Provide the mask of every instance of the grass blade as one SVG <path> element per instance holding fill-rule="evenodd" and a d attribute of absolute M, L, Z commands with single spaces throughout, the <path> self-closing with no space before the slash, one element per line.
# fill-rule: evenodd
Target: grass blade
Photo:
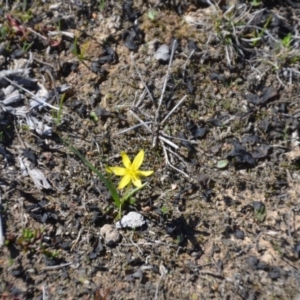
<path fill-rule="evenodd" d="M 119 208 L 121 205 L 121 203 L 118 192 L 113 184 L 110 179 L 106 179 L 102 173 L 84 157 L 75 147 L 62 140 L 64 144 L 66 144 L 69 149 L 76 155 L 77 155 L 84 164 L 99 177 L 99 178 L 108 189 L 114 201 L 116 206 Z"/>

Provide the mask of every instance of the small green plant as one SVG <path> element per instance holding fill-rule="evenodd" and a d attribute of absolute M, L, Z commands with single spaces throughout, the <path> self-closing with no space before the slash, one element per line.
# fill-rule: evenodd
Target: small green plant
<path fill-rule="evenodd" d="M 293 38 L 291 33 L 289 33 L 282 39 L 281 43 L 282 41 L 282 44 L 284 47 L 289 49 L 291 45 L 291 43 Z"/>
<path fill-rule="evenodd" d="M 99 121 L 99 119 L 95 111 L 93 111 L 90 113 L 90 117 L 95 123 Z"/>
<path fill-rule="evenodd" d="M 289 139 L 289 125 L 286 123 L 282 134 L 283 139 L 286 143 Z"/>
<path fill-rule="evenodd" d="M 223 108 L 227 111 L 229 111 L 231 107 L 232 102 L 231 99 L 225 99 L 222 104 L 223 104 Z"/>
<path fill-rule="evenodd" d="M 294 56 L 290 59 L 290 63 L 293 64 L 294 64 L 299 61 L 300 61 L 300 55 L 298 56 Z"/>
<path fill-rule="evenodd" d="M 23 125 L 21 125 L 21 129 L 25 131 L 31 130 L 30 129 L 29 125 L 25 124 Z"/>
<path fill-rule="evenodd" d="M 278 252 L 280 254 L 284 253 L 283 252 L 281 247 L 280 244 L 275 241 L 271 241 L 271 244 L 274 250 Z"/>
<path fill-rule="evenodd" d="M 122 189 L 126 186 L 129 185 L 125 192 L 123 196 L 120 197 L 116 187 L 112 182 L 109 175 L 107 179 L 93 164 L 92 164 L 74 147 L 65 141 L 62 141 L 74 154 L 78 156 L 83 163 L 92 171 L 94 172 L 107 188 L 111 195 L 113 199 L 115 205 L 118 210 L 117 214 L 116 219 L 120 219 L 122 215 L 122 210 L 125 204 L 129 201 L 133 203 L 132 195 L 144 187 L 147 183 L 142 184 L 138 176 L 150 176 L 154 171 L 142 171 L 138 170 L 142 163 L 144 158 L 144 151 L 142 150 L 136 157 L 132 164 L 131 163 L 128 157 L 124 152 L 121 154 L 125 168 L 117 167 L 106 167 L 108 174 L 114 173 L 116 175 L 124 177 L 117 188 Z M 131 181 L 137 188 L 130 188 Z"/>
<path fill-rule="evenodd" d="M 263 3 L 258 0 L 254 0 L 250 3 L 252 7 L 257 7 L 261 5 Z"/>
<path fill-rule="evenodd" d="M 60 254 L 56 251 L 54 251 L 48 250 L 46 246 L 42 243 L 44 229 L 37 229 L 23 228 L 20 236 L 16 239 L 12 236 L 7 239 L 7 241 L 6 245 L 8 245 L 12 242 L 15 241 L 16 243 L 24 253 L 40 253 L 45 255 L 49 258 L 51 259 L 55 258 Z"/>
<path fill-rule="evenodd" d="M 72 45 L 71 51 L 73 55 L 75 55 L 80 62 L 84 62 L 83 61 L 85 57 L 85 54 L 89 46 L 89 44 L 88 42 L 84 43 L 82 47 L 79 46 L 78 42 L 78 38 L 79 37 L 75 36 L 74 41 Z"/>
<path fill-rule="evenodd" d="M 9 257 L 9 259 L 8 263 L 10 267 L 13 266 L 14 263 L 14 259 L 11 257 Z"/>
<path fill-rule="evenodd" d="M 22 50 L 25 52 L 27 52 L 31 47 L 34 43 L 32 42 L 30 43 L 25 40 L 23 43 Z"/>
<path fill-rule="evenodd" d="M 148 12 L 148 18 L 153 21 L 155 21 L 157 19 L 158 13 L 156 10 L 152 9 L 151 8 Z"/>
<path fill-rule="evenodd" d="M 31 251 L 32 251 L 36 242 L 36 241 L 41 240 L 42 236 L 42 230 L 38 229 L 34 229 L 34 230 L 28 228 L 24 228 L 23 227 L 21 236 L 18 239 L 17 237 L 16 243 L 21 247 L 24 252 Z"/>
<path fill-rule="evenodd" d="M 161 212 L 165 215 L 167 215 L 169 210 L 168 209 L 168 208 L 164 206 L 160 208 Z"/>
<path fill-rule="evenodd" d="M 104 0 L 100 0 L 98 1 L 99 3 L 99 9 L 100 11 L 104 11 L 106 7 L 106 1 Z"/>
<path fill-rule="evenodd" d="M 19 19 L 20 21 L 24 23 L 30 21 L 34 16 L 31 10 L 26 11 L 28 12 L 21 11 L 23 12 L 19 11 L 13 11 L 11 15 L 15 18 Z"/>
<path fill-rule="evenodd" d="M 254 216 L 255 220 L 259 222 L 263 222 L 265 220 L 266 214 L 266 209 L 265 205 L 262 205 L 257 208 L 254 208 Z"/>
<path fill-rule="evenodd" d="M 262 38 L 266 31 L 272 19 L 272 15 L 270 15 L 266 21 L 262 29 L 256 36 L 258 39 L 253 41 L 252 44 L 253 47 L 255 47 L 260 39 L 261 38 Z"/>
<path fill-rule="evenodd" d="M 275 70 L 279 70 L 282 66 L 284 66 L 288 64 L 293 64 L 299 61 L 300 57 L 298 49 L 293 47 L 292 43 L 293 39 L 293 35 L 289 32 L 282 40 L 278 41 L 276 48 L 274 50 L 274 56 L 273 61 L 269 61 L 269 64 L 273 65 L 275 69 Z"/>
<path fill-rule="evenodd" d="M 79 60 L 79 58 L 81 54 L 80 48 L 78 42 L 78 38 L 79 37 L 75 36 L 74 41 L 71 47 L 71 53 L 77 57 Z"/>
<path fill-rule="evenodd" d="M 10 27 L 9 29 L 8 25 L 4 24 L 2 24 L 0 31 L 0 41 L 5 41 L 7 40 L 9 35 L 10 35 Z"/>
<path fill-rule="evenodd" d="M 51 251 L 44 249 L 42 249 L 41 252 L 43 254 L 49 258 L 52 259 L 58 257 L 59 253 L 60 252 L 55 251 Z"/>
<path fill-rule="evenodd" d="M 61 119 L 63 112 L 62 110 L 64 101 L 65 101 L 66 95 L 67 94 L 63 93 L 60 98 L 59 105 L 59 109 L 54 111 L 53 112 L 54 116 L 53 114 L 54 121 L 55 120 L 57 125 L 60 125 L 61 121 Z"/>

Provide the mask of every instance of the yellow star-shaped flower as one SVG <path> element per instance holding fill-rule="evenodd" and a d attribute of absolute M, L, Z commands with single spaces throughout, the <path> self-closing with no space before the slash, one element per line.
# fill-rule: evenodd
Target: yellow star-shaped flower
<path fill-rule="evenodd" d="M 107 167 L 106 170 L 108 173 L 112 173 L 115 175 L 119 176 L 123 176 L 119 184 L 118 189 L 122 189 L 127 186 L 131 181 L 135 187 L 141 187 L 142 183 L 140 179 L 141 176 L 149 176 L 155 171 L 145 171 L 139 170 L 143 162 L 144 158 L 144 150 L 141 150 L 136 156 L 133 161 L 132 164 L 126 153 L 122 151 L 121 154 L 123 164 L 125 168 L 121 167 Z"/>

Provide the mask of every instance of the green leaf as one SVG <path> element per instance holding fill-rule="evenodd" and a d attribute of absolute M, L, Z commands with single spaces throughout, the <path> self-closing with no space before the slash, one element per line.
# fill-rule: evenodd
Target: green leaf
<path fill-rule="evenodd" d="M 160 208 L 162 209 L 160 209 L 163 214 L 168 214 L 168 208 L 164 206 L 162 207 Z"/>
<path fill-rule="evenodd" d="M 229 162 L 226 158 L 225 160 L 222 160 L 218 161 L 217 166 L 217 168 L 222 169 L 227 167 Z"/>
<path fill-rule="evenodd" d="M 152 9 L 148 11 L 148 18 L 153 21 L 154 20 L 155 20 L 158 14 L 159 13 L 155 10 Z"/>
<path fill-rule="evenodd" d="M 291 42 L 292 42 L 292 35 L 293 34 L 289 33 L 282 39 L 282 42 L 283 46 L 287 48 L 289 47 Z"/>
<path fill-rule="evenodd" d="M 147 183 L 144 183 L 141 187 L 137 187 L 126 192 L 122 198 L 121 199 L 121 203 L 127 202 L 126 201 L 126 200 L 139 190 L 143 188 L 146 184 L 147 186 Z"/>
<path fill-rule="evenodd" d="M 250 4 L 254 7 L 255 7 L 259 6 L 263 3 L 257 0 L 253 0 Z"/>
<path fill-rule="evenodd" d="M 93 112 L 90 112 L 90 116 L 94 122 L 98 122 L 98 120 L 99 120 L 95 111 L 91 111 Z"/>

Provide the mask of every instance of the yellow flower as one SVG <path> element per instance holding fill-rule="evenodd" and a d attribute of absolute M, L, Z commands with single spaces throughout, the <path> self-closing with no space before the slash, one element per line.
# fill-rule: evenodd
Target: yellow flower
<path fill-rule="evenodd" d="M 135 187 L 141 187 L 142 185 L 140 178 L 140 176 L 149 176 L 155 171 L 145 171 L 139 170 L 139 169 L 143 162 L 144 158 L 144 150 L 141 150 L 136 156 L 133 161 L 132 164 L 126 153 L 122 151 L 121 154 L 123 164 L 125 168 L 121 167 L 107 167 L 106 170 L 108 173 L 112 173 L 115 175 L 119 176 L 123 176 L 119 184 L 118 189 L 122 189 L 127 186 L 131 181 Z"/>

